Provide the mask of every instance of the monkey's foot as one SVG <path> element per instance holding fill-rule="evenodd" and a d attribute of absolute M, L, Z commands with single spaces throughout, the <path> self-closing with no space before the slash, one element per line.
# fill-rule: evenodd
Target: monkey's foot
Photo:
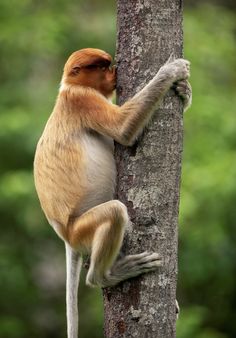
<path fill-rule="evenodd" d="M 125 256 L 124 258 L 117 261 L 112 268 L 110 272 L 106 277 L 103 282 L 103 287 L 116 285 L 122 281 L 130 278 L 135 277 L 141 274 L 153 271 L 157 269 L 162 265 L 162 261 L 158 253 L 152 253 L 144 252 L 140 254 Z"/>

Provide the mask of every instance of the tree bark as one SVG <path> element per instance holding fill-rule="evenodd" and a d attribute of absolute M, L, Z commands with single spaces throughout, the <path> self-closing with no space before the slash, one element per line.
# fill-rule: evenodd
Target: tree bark
<path fill-rule="evenodd" d="M 126 281 L 118 286 L 104 290 L 105 319 L 104 328 L 106 338 L 134 337 L 139 338 L 175 338 L 176 307 L 175 309 L 177 264 L 177 233 L 182 145 L 182 103 L 171 90 L 166 97 L 143 135 L 133 147 L 129 148 L 116 144 L 116 156 L 118 172 L 117 183 L 117 196 L 128 208 L 131 221 L 126 234 L 122 251 L 126 254 L 133 254 L 142 252 L 146 250 L 160 253 L 165 263 L 157 272 L 148 274 Z M 182 31 L 182 0 L 118 0 L 118 40 L 117 49 L 118 81 L 117 85 L 118 103 L 121 104 L 143 87 L 156 73 L 172 53 L 177 57 L 181 57 L 183 40 Z"/>

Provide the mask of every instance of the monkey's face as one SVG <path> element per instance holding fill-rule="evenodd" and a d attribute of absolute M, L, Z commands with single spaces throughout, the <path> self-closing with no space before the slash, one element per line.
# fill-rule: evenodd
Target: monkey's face
<path fill-rule="evenodd" d="M 106 97 L 110 97 L 116 86 L 116 70 L 115 66 L 111 66 L 112 59 L 110 55 L 103 51 L 96 49 L 87 48 L 74 53 L 70 57 L 67 62 L 64 69 L 63 81 L 70 84 L 79 85 L 85 86 L 93 88 L 97 90 Z"/>
<path fill-rule="evenodd" d="M 86 67 L 80 69 L 80 71 L 78 75 L 78 84 L 81 85 L 90 87 L 95 89 L 105 96 L 108 97 L 111 95 L 114 90 L 116 86 L 116 71 L 114 66 L 112 67 L 108 65 L 100 64 L 102 65 L 90 65 Z"/>
<path fill-rule="evenodd" d="M 111 95 L 116 87 L 116 70 L 115 66 L 110 67 L 112 66 L 108 65 L 110 66 L 105 66 L 97 68 L 98 69 L 94 72 L 89 73 L 89 78 L 91 75 L 91 87 L 93 87 L 103 94 L 103 95 L 107 97 L 111 96 Z"/>

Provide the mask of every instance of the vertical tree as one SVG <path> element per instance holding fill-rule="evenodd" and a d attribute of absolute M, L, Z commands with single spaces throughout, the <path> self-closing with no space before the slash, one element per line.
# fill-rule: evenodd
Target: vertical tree
<path fill-rule="evenodd" d="M 146 250 L 159 252 L 164 260 L 164 266 L 160 270 L 125 282 L 117 287 L 104 290 L 105 316 L 105 334 L 106 338 L 131 337 L 146 338 L 175 337 L 175 327 L 176 315 L 175 310 L 177 261 L 177 231 L 182 143 L 182 105 L 173 92 L 169 92 L 151 123 L 137 144 L 130 149 L 116 144 L 116 155 L 118 171 L 118 180 L 117 197 L 127 205 L 132 225 L 128 230 L 125 238 L 123 250 L 127 254 L 133 254 Z M 117 50 L 118 82 L 117 91 L 119 104 L 121 104 L 143 87 L 156 73 L 160 67 L 173 52 L 176 57 L 182 57 L 182 0 L 118 0 L 118 41 Z"/>

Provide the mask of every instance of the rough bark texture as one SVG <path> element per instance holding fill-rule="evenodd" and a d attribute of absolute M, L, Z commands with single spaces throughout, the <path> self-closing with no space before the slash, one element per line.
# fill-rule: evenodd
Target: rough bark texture
<path fill-rule="evenodd" d="M 162 338 L 175 337 L 175 324 L 176 318 L 175 309 L 177 262 L 177 230 L 181 165 L 182 139 L 182 106 L 180 100 L 170 91 L 155 115 L 152 121 L 136 145 L 129 149 L 116 144 L 116 155 L 118 171 L 118 178 L 117 197 L 127 205 L 131 221 L 124 242 L 123 251 L 127 254 L 139 253 L 146 250 L 159 252 L 164 259 L 164 266 L 157 271 L 125 282 L 116 287 L 104 290 L 105 316 L 105 337 L 110 338 L 132 337 L 139 338 Z M 182 56 L 182 0 L 118 0 L 118 39 L 117 52 L 118 78 L 118 103 L 121 104 L 132 96 L 148 82 L 173 52 L 177 58 Z"/>

